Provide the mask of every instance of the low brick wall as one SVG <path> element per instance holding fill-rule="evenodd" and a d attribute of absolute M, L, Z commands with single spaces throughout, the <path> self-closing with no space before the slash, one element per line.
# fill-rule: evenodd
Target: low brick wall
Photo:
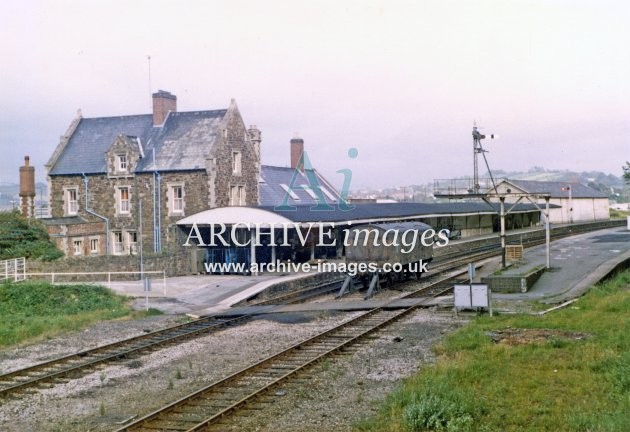
<path fill-rule="evenodd" d="M 488 285 L 489 289 L 494 293 L 520 293 L 527 292 L 535 283 L 545 271 L 545 267 L 541 267 L 539 268 L 535 268 L 524 274 L 513 274 L 491 275 L 481 279 L 481 282 Z"/>

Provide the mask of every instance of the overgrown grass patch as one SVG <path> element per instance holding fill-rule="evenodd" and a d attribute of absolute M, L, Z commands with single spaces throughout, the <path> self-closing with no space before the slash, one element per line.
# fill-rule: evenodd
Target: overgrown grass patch
<path fill-rule="evenodd" d="M 90 285 L 52 285 L 46 282 L 27 281 L 18 283 L 0 283 L 0 346 L 15 344 L 27 340 L 49 336 L 66 331 L 81 329 L 97 321 L 113 319 L 127 316 L 133 313 L 127 302 L 127 298 L 117 294 L 102 286 Z"/>
<path fill-rule="evenodd" d="M 542 316 L 522 315 L 477 318 L 467 326 L 449 336 L 435 349 L 439 359 L 435 365 L 423 368 L 416 376 L 410 378 L 388 397 L 381 407 L 378 415 L 355 425 L 358 430 L 373 431 L 630 431 L 630 317 L 630 272 L 624 272 L 612 280 L 595 287 L 585 296 L 568 307 Z M 517 339 L 501 340 L 490 336 L 499 332 L 516 335 Z"/>

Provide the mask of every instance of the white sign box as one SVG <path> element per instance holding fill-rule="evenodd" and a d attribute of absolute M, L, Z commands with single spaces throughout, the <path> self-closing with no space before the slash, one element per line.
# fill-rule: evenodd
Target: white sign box
<path fill-rule="evenodd" d="M 481 307 L 484 308 L 489 308 L 488 287 L 486 284 L 476 284 L 468 285 L 470 284 L 462 285 L 454 285 L 454 300 L 456 309 L 473 308 Z"/>

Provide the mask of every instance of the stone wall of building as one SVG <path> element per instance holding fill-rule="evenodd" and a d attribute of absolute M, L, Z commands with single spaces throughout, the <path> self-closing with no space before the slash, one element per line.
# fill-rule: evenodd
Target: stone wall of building
<path fill-rule="evenodd" d="M 245 200 L 243 205 L 258 205 L 258 184 L 260 176 L 260 164 L 259 133 L 248 131 L 238 110 L 233 102 L 229 109 L 219 131 L 219 135 L 213 149 L 211 157 L 208 161 L 207 171 L 209 171 L 208 188 L 211 192 L 208 201 L 208 208 L 229 206 L 240 204 L 231 200 L 232 187 L 243 187 L 245 192 Z M 241 158 L 240 171 L 234 172 L 233 167 L 234 152 L 238 152 Z"/>
<path fill-rule="evenodd" d="M 173 239 L 172 228 L 180 218 L 206 210 L 208 196 L 206 171 L 160 172 L 159 178 L 151 173 L 143 173 L 134 175 L 110 177 L 106 174 L 88 175 L 88 209 L 109 220 L 109 239 L 110 253 L 116 253 L 113 243 L 114 233 L 121 231 L 125 245 L 121 254 L 128 255 L 137 251 L 142 241 L 144 253 L 154 252 L 155 234 L 154 228 L 161 233 L 161 250 L 173 253 L 179 251 L 179 244 L 168 240 Z M 58 240 L 64 251 L 69 251 L 72 244 L 70 236 L 86 235 L 80 230 L 88 230 L 90 235 L 102 235 L 102 253 L 105 254 L 105 221 L 85 210 L 85 185 L 83 176 L 56 176 L 51 178 L 51 211 L 54 218 L 68 216 L 65 190 L 69 188 L 77 188 L 78 215 L 89 222 L 83 229 L 76 225 L 68 225 L 64 233 L 60 227 L 49 232 L 53 235 L 66 234 L 67 240 Z M 173 212 L 173 186 L 181 186 L 183 191 L 183 212 Z M 118 194 L 121 188 L 128 188 L 129 194 L 128 212 L 121 212 Z M 136 246 L 134 251 L 128 246 L 130 233 L 136 233 Z M 97 226 L 101 228 L 100 233 L 93 232 Z M 142 235 L 140 238 L 140 225 L 142 225 Z M 140 218 L 140 207 L 142 207 L 142 218 Z"/>

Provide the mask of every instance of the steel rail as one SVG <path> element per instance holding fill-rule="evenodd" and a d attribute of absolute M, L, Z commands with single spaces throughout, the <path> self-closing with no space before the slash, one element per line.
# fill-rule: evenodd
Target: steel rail
<path fill-rule="evenodd" d="M 132 423 L 116 430 L 116 432 L 139 432 L 145 430 L 161 430 L 193 432 L 201 430 L 225 417 L 267 391 L 327 357 L 354 343 L 415 310 L 424 303 L 419 304 L 395 311 L 387 310 L 386 307 L 372 309 L 329 330 L 297 343 L 286 349 L 238 371 L 231 375 L 181 398 L 136 420 Z M 236 382 L 240 384 L 239 389 L 250 387 L 245 393 L 234 396 L 230 391 L 238 387 L 229 385 Z M 264 370 L 283 370 L 277 367 L 283 365 L 287 367 L 288 372 L 276 374 Z M 433 294 L 430 299 L 452 288 L 442 288 L 438 293 Z M 195 421 L 205 412 L 211 411 L 202 421 Z M 431 286 L 417 290 L 427 292 Z M 317 350 L 317 343 L 324 348 Z M 246 380 L 253 377 L 251 384 Z M 189 414 L 188 420 L 184 414 Z"/>
<path fill-rule="evenodd" d="M 83 375 L 103 364 L 131 357 L 146 351 L 151 350 L 200 335 L 211 331 L 215 331 L 243 321 L 252 316 L 246 315 L 231 319 L 216 319 L 211 317 L 203 318 L 186 323 L 176 325 L 79 352 L 54 359 L 0 375 L 0 398 L 16 392 L 58 379 L 74 375 Z"/>

